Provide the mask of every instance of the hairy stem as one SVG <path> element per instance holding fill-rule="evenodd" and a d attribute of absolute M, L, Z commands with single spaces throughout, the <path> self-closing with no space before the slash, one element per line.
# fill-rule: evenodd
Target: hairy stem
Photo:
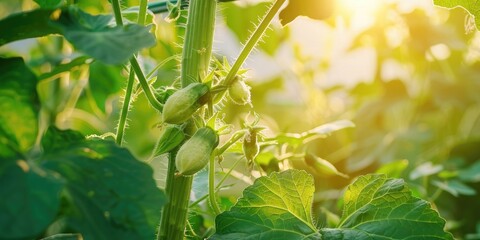
<path fill-rule="evenodd" d="M 146 97 L 149 102 L 153 107 L 161 112 L 162 110 L 163 112 L 163 104 L 158 101 L 155 97 L 146 78 L 145 77 L 136 58 L 132 57 L 130 61 L 132 67 L 135 73 L 144 92 Z"/>
<path fill-rule="evenodd" d="M 135 80 L 135 75 L 132 68 L 130 68 L 130 71 L 126 89 L 123 103 L 117 128 L 115 140 L 117 144 L 121 146 L 123 141 L 124 133 L 126 126 L 126 121 L 129 109 L 131 98 L 134 80 Z"/>
<path fill-rule="evenodd" d="M 150 104 L 156 109 L 160 111 L 163 111 L 163 106 L 155 97 L 148 83 L 144 74 L 141 69 L 139 64 L 135 56 L 130 59 L 131 68 L 132 67 L 145 94 Z M 114 13 L 116 24 L 123 27 L 123 21 L 120 7 L 119 0 L 111 0 Z M 143 10 L 145 16 L 139 16 L 139 21 L 145 22 L 145 18 L 146 10 Z M 148 4 L 144 3 L 140 6 L 145 8 Z"/>
<path fill-rule="evenodd" d="M 210 63 L 210 59 L 213 42 L 213 36 L 215 24 L 215 17 L 216 1 L 212 0 L 195 0 L 190 2 L 190 8 L 187 25 L 181 65 L 182 65 L 181 76 L 182 86 L 184 87 L 194 82 L 200 82 L 207 74 Z"/>
<path fill-rule="evenodd" d="M 207 73 L 210 61 L 216 10 L 216 0 L 194 0 L 190 2 L 182 60 L 182 69 L 181 73 L 182 87 L 185 87 L 194 82 L 200 82 Z M 192 176 L 176 176 L 175 162 L 174 157 L 177 150 L 170 153 L 170 158 L 167 177 L 167 197 L 170 199 L 164 207 L 159 232 L 157 240 L 183 240 L 184 238 L 187 219 L 187 213 L 193 178 Z"/>
<path fill-rule="evenodd" d="M 265 16 L 255 30 L 244 46 L 241 52 L 228 74 L 224 81 L 223 85 L 229 86 L 232 82 L 235 76 L 244 62 L 251 52 L 257 43 L 261 38 L 272 20 L 286 0 L 276 0 Z"/>
<path fill-rule="evenodd" d="M 130 67 L 129 76 L 123 104 L 120 114 L 120 117 L 118 123 L 116 135 L 116 142 L 118 145 L 122 145 L 122 143 L 126 126 L 126 121 L 130 105 L 135 77 L 133 67 Z M 146 16 L 147 4 L 147 0 L 141 0 L 140 5 L 139 13 L 137 23 L 144 26 Z M 117 0 L 115 4 L 112 2 L 115 14 L 116 21 L 117 25 L 124 25 L 121 16 L 120 7 Z"/>

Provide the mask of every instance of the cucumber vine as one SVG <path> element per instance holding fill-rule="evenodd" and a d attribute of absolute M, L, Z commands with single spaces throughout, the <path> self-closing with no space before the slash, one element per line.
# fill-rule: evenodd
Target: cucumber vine
<path fill-rule="evenodd" d="M 21 58 L 0 58 L 0 107 L 12 111 L 17 104 L 20 110 L 9 117 L 0 115 L 0 173 L 5 175 L 7 189 L 21 189 L 0 205 L 0 212 L 6 212 L 7 217 L 0 216 L 0 222 L 18 224 L 18 229 L 0 227 L 0 239 L 25 239 L 41 237 L 45 234 L 58 234 L 44 239 L 64 239 L 80 236 L 63 231 L 75 231 L 87 239 L 137 239 L 182 240 L 191 235 L 196 238 L 225 239 L 403 239 L 418 237 L 424 239 L 453 239 L 452 235 L 444 230 L 445 222 L 428 202 L 414 196 L 405 182 L 379 174 L 369 174 L 358 178 L 347 188 L 343 201 L 343 215 L 332 220 L 334 226 L 320 228 L 315 223 L 312 210 L 315 189 L 313 177 L 304 171 L 293 169 L 291 165 L 302 164 L 319 175 L 350 178 L 328 161 L 315 155 L 309 144 L 314 140 L 327 137 L 333 132 L 356 126 L 349 120 L 339 120 L 299 133 L 273 133 L 268 136 L 262 135 L 265 128 L 253 108 L 251 88 L 245 78 L 243 64 L 266 32 L 275 16 L 288 16 L 287 24 L 300 15 L 323 20 L 331 14 L 333 4 L 318 0 L 274 0 L 246 42 L 232 65 L 226 60 L 222 63 L 212 57 L 218 5 L 232 0 L 178 0 L 155 2 L 139 1 L 136 23 L 128 20 L 119 0 L 110 0 L 113 15 L 90 15 L 76 6 L 76 1 L 35 1 L 41 8 L 0 19 L 0 26 L 0 46 L 17 40 L 59 34 L 84 56 L 65 64 L 53 63 L 56 68 L 42 80 L 56 79 L 60 74 L 97 62 L 127 66 L 128 76 L 115 134 L 93 135 L 87 138 L 72 130 L 61 130 L 54 126 L 48 128 L 14 129 L 16 118 L 23 125 L 54 125 L 51 121 L 43 124 L 37 106 L 42 105 L 36 89 L 40 82 Z M 169 12 L 166 22 L 181 21 L 186 14 L 185 32 L 181 52 L 179 81 L 172 81 L 161 87 L 154 86 L 153 74 L 163 65 L 176 57 L 168 56 L 155 67 L 143 66 L 141 49 L 151 47 L 157 42 L 146 22 L 151 13 Z M 133 101 L 138 94 L 143 94 L 152 110 L 161 118 L 155 125 L 162 130 L 148 161 L 156 161 L 158 156 L 168 156 L 164 190 L 156 188 L 150 165 L 138 160 L 124 148 L 127 122 Z M 241 162 L 258 178 L 245 189 L 243 194 L 233 206 L 225 207 L 216 195 Z M 208 202 L 208 209 L 215 220 L 211 227 L 198 236 L 188 219 L 190 211 L 204 202 Z M 255 121 L 242 120 L 237 130 L 233 124 L 225 123 L 222 110 L 231 103 L 250 109 Z M 207 169 L 204 194 L 191 201 L 193 179 Z M 230 151 L 240 156 L 221 178 L 215 179 L 223 158 Z M 34 210 L 18 213 L 4 206 L 16 205 L 15 199 L 26 199 L 24 204 Z M 36 19 L 32 26 L 5 31 L 6 27 L 18 22 L 24 23 Z M 97 218 L 99 228 L 79 224 L 83 219 Z M 41 195 L 38 189 L 44 189 L 49 195 L 36 203 L 32 198 Z M 28 223 L 38 220 L 27 232 L 28 225 L 13 218 L 17 215 Z M 327 7 L 321 14 L 308 7 Z M 75 97 L 83 90 L 83 85 L 77 84 Z M 262 154 L 268 160 L 260 164 L 258 158 Z M 25 88 L 18 87 L 18 82 L 25 82 Z M 77 96 L 69 105 L 77 105 Z M 265 164 L 274 166 L 266 171 Z M 95 183 L 89 182 L 90 173 Z M 119 184 L 129 186 L 127 191 Z M 114 135 L 114 142 L 107 140 Z"/>

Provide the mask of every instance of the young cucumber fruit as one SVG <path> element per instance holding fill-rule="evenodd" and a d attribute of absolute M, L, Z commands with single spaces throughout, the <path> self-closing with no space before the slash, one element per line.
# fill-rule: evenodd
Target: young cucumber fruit
<path fill-rule="evenodd" d="M 162 117 L 164 123 L 176 124 L 180 124 L 184 122 L 190 118 L 196 111 L 208 101 L 209 90 L 208 86 L 202 83 L 192 83 L 186 87 L 177 91 L 168 98 L 164 106 Z"/>
<path fill-rule="evenodd" d="M 214 150 L 218 145 L 219 141 L 219 137 L 215 131 L 209 127 L 205 127 L 198 129 L 194 135 L 180 147 L 175 160 L 176 167 L 180 175 L 192 175 L 196 173 L 205 167 L 208 163 L 211 155 Z"/>
<path fill-rule="evenodd" d="M 228 90 L 229 95 L 231 100 L 236 104 L 240 105 L 244 105 L 251 104 L 251 98 L 250 87 L 245 83 L 243 79 L 241 79 L 237 76 L 232 83 Z"/>

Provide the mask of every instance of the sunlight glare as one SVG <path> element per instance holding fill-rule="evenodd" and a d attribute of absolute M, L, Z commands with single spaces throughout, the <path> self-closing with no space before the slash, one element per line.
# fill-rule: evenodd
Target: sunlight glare
<path fill-rule="evenodd" d="M 346 16 L 351 19 L 352 27 L 355 29 L 362 29 L 366 28 L 374 23 L 376 14 L 381 10 L 386 0 L 339 0 L 337 3 L 337 10 L 340 15 Z"/>
<path fill-rule="evenodd" d="M 373 13 L 380 8 L 381 5 L 384 4 L 385 0 L 338 0 L 338 4 L 340 11 L 349 11 L 347 12 L 356 11 L 360 11 L 368 13 Z"/>

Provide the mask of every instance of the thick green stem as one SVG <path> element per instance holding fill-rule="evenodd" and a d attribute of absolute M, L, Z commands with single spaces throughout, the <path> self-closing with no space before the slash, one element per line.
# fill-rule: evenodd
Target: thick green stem
<path fill-rule="evenodd" d="M 157 239 L 160 240 L 183 240 L 186 223 L 186 218 L 188 210 L 190 194 L 193 177 L 189 176 L 175 176 L 175 161 L 176 151 L 169 153 L 169 162 L 166 186 L 166 193 L 169 198 L 169 202 L 165 206 L 162 213 L 162 220 L 160 224 Z"/>
<path fill-rule="evenodd" d="M 190 1 L 189 14 L 187 24 L 182 61 L 181 80 L 184 87 L 194 82 L 200 82 L 207 74 L 210 63 L 210 59 L 213 42 L 213 36 L 215 24 L 215 18 L 216 0 L 195 0 Z"/>
<path fill-rule="evenodd" d="M 182 69 L 181 73 L 182 87 L 185 87 L 194 82 L 198 82 L 206 76 L 209 67 L 215 22 L 216 4 L 216 0 L 192 0 L 190 2 L 182 60 Z M 176 170 L 174 157 L 177 151 L 170 152 L 170 158 L 167 177 L 167 186 L 166 190 L 169 200 L 163 210 L 159 233 L 157 237 L 158 240 L 183 240 L 184 238 L 188 207 L 193 177 L 189 176 L 179 176 L 175 175 Z"/>
<path fill-rule="evenodd" d="M 228 86 L 231 84 L 235 76 L 244 62 L 251 52 L 257 43 L 261 38 L 268 27 L 270 23 L 286 0 L 276 0 L 265 16 L 255 30 L 245 45 L 228 74 L 224 81 L 223 85 Z"/>

